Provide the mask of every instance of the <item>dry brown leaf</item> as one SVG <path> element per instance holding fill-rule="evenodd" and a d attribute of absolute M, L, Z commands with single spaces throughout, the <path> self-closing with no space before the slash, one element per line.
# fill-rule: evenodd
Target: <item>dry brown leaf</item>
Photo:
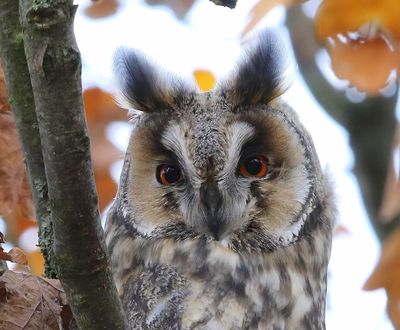
<path fill-rule="evenodd" d="M 377 94 L 383 88 L 388 84 L 391 72 L 396 69 L 400 62 L 400 49 L 392 48 L 383 37 L 375 37 L 377 38 L 367 40 L 363 39 L 351 40 L 353 39 L 347 39 L 343 42 L 337 38 L 333 39 L 331 43 L 328 43 L 327 48 L 332 61 L 332 68 L 339 79 L 347 80 L 360 91 L 366 92 L 371 95 Z M 379 60 L 379 65 L 375 65 L 378 58 Z"/>
<path fill-rule="evenodd" d="M 19 207 L 22 213 L 27 216 L 33 216 L 34 211 L 30 188 L 24 166 L 23 159 L 13 117 L 9 109 L 5 83 L 3 73 L 0 67 L 0 215 L 5 215 L 10 214 L 15 207 Z"/>
<path fill-rule="evenodd" d="M 13 248 L 7 253 L 10 255 L 11 259 L 10 261 L 21 265 L 28 265 L 28 260 L 26 255 L 24 251 L 19 248 L 15 247 L 17 248 Z"/>
<path fill-rule="evenodd" d="M 28 274 L 5 271 L 0 278 L 0 286 L 2 289 L 0 292 L 0 329 L 14 330 L 25 329 L 23 330 L 52 329 L 62 329 L 62 324 L 67 320 L 62 320 L 61 313 L 63 306 L 67 305 L 66 297 L 63 288 L 58 280 L 47 279 Z"/>
<path fill-rule="evenodd" d="M 27 272 L 27 270 L 33 274 L 37 275 L 38 276 L 42 276 L 44 273 L 44 259 L 39 249 L 36 250 L 32 252 L 26 253 L 27 263 L 27 265 L 21 265 L 17 264 L 14 268 L 14 271 L 21 272 Z"/>
<path fill-rule="evenodd" d="M 394 166 L 395 166 L 394 161 L 390 161 L 386 179 L 384 191 L 383 198 L 379 213 L 381 221 L 385 223 L 391 222 L 394 218 L 400 214 L 400 178 L 396 172 L 399 173 L 400 169 L 395 169 Z M 398 125 L 392 148 L 393 158 L 397 156 L 400 160 L 400 125 Z"/>
<path fill-rule="evenodd" d="M 398 39 L 400 36 L 400 8 L 398 0 L 359 0 L 355 1 L 343 0 L 324 0 L 319 7 L 316 17 L 316 32 L 318 37 L 322 40 L 340 34 L 346 34 L 349 32 L 356 32 L 365 25 L 371 23 L 379 25 L 379 29 L 383 31 L 387 31 L 389 35 L 393 35 Z"/>
<path fill-rule="evenodd" d="M 259 22 L 268 12 L 276 6 L 282 5 L 288 8 L 300 4 L 308 0 L 259 0 L 252 8 L 249 13 L 250 19 L 241 34 L 241 37 L 244 38 Z"/>
<path fill-rule="evenodd" d="M 10 109 L 8 101 L 6 86 L 4 77 L 4 73 L 1 66 L 0 67 L 0 113 L 2 112 L 9 111 Z"/>
<path fill-rule="evenodd" d="M 9 252 L 5 252 L 1 245 L 0 246 L 0 260 L 4 260 L 13 262 L 22 265 L 27 265 L 28 263 L 27 257 L 23 250 L 19 248 L 12 248 Z M 0 231 L 0 244 L 5 242 L 4 241 L 4 236 Z"/>
<path fill-rule="evenodd" d="M 214 76 L 210 71 L 206 70 L 195 70 L 193 73 L 194 76 L 197 84 L 199 88 L 202 92 L 206 92 L 211 90 L 215 85 L 216 80 Z"/>
<path fill-rule="evenodd" d="M 94 19 L 107 17 L 112 15 L 115 14 L 119 6 L 119 2 L 115 0 L 99 0 L 97 1 L 92 1 L 90 6 L 85 9 L 85 14 L 89 17 Z"/>
<path fill-rule="evenodd" d="M 112 95 L 98 88 L 92 88 L 84 91 L 84 99 L 86 116 L 88 121 L 89 131 L 91 142 L 91 151 L 97 190 L 99 199 L 99 206 L 101 210 L 109 204 L 116 194 L 117 186 L 110 174 L 110 167 L 112 163 L 123 157 L 122 153 L 106 138 L 106 127 L 113 121 L 126 121 L 127 113 L 116 105 Z"/>
<path fill-rule="evenodd" d="M 26 214 L 32 213 L 33 208 L 29 190 L 27 193 L 28 188 L 22 186 L 27 183 L 25 169 L 24 167 L 22 154 L 20 150 L 19 142 L 13 118 L 11 112 L 0 112 L 0 215 L 8 215 L 18 204 L 21 198 L 25 206 L 22 206 Z M 24 195 L 21 196 L 21 191 Z"/>
<path fill-rule="evenodd" d="M 373 272 L 368 279 L 364 286 L 364 290 L 373 290 L 381 288 L 385 288 L 388 297 L 387 308 L 388 314 L 395 328 L 396 329 L 400 329 L 400 257 L 400 229 L 397 229 L 386 239 L 382 246 L 381 256 L 379 261 Z"/>
<path fill-rule="evenodd" d="M 194 4 L 195 0 L 146 0 L 147 5 L 164 5 L 168 7 L 173 11 L 177 18 L 181 19 L 184 18 Z"/>

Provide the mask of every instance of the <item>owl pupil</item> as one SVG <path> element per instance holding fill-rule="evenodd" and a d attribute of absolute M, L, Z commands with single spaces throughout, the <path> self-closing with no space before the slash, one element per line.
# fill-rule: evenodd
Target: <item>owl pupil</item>
<path fill-rule="evenodd" d="M 179 168 L 171 165 L 162 164 L 164 165 L 160 165 L 157 169 L 156 177 L 159 183 L 160 183 L 164 185 L 171 184 L 178 181 L 181 177 L 181 172 Z"/>
<path fill-rule="evenodd" d="M 248 159 L 245 165 L 247 172 L 252 175 L 257 175 L 261 171 L 263 167 L 263 163 L 261 159 L 257 158 L 251 158 L 249 159 Z"/>
<path fill-rule="evenodd" d="M 172 182 L 171 183 L 176 181 L 179 180 L 180 176 L 180 171 L 178 168 L 170 166 L 169 166 L 165 168 L 165 177 L 168 182 Z"/>

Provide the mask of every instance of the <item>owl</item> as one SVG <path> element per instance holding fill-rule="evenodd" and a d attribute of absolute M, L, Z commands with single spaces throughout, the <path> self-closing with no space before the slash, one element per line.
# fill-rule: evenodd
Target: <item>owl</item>
<path fill-rule="evenodd" d="M 164 72 L 139 53 L 124 49 L 119 51 L 115 64 L 123 98 L 130 109 L 133 127 L 123 166 L 118 193 L 107 219 L 106 238 L 113 274 L 131 329 L 167 330 L 172 329 L 191 329 L 224 330 L 254 329 L 277 330 L 325 329 L 325 307 L 327 272 L 335 210 L 329 181 L 323 173 L 310 136 L 294 112 L 282 99 L 282 64 L 279 45 L 270 33 L 263 33 L 238 63 L 235 72 L 211 91 L 200 93 L 191 84 Z"/>

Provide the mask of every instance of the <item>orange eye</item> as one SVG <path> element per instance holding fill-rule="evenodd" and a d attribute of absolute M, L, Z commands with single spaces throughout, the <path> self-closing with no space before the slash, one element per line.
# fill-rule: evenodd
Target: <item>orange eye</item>
<path fill-rule="evenodd" d="M 266 158 L 262 156 L 256 156 L 254 157 L 250 157 L 246 159 L 240 164 L 239 168 L 239 172 L 242 176 L 249 177 L 257 177 L 261 178 L 266 176 L 268 168 L 268 163 Z"/>
<path fill-rule="evenodd" d="M 176 182 L 180 180 L 182 176 L 181 171 L 179 167 L 166 164 L 161 164 L 163 165 L 158 166 L 156 172 L 156 178 L 158 182 L 164 185 L 168 185 Z"/>

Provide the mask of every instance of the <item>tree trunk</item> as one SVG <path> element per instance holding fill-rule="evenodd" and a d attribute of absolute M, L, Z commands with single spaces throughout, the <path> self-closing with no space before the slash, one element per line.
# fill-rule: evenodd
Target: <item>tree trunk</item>
<path fill-rule="evenodd" d="M 45 260 L 45 272 L 47 277 L 52 278 L 56 277 L 53 261 L 53 252 L 52 248 L 53 242 L 52 227 L 49 200 L 47 194 L 47 186 L 40 139 L 30 78 L 25 56 L 22 34 L 18 13 L 19 9 L 18 1 L 14 0 L 0 0 L 0 56 L 7 84 L 11 108 L 14 116 L 22 147 L 31 185 L 36 214 L 36 218 L 39 224 L 39 245 L 44 256 Z"/>
<path fill-rule="evenodd" d="M 23 31 L 23 43 L 20 33 L 8 32 L 3 35 L 12 43 L 24 46 L 33 94 L 33 98 L 24 100 L 24 104 L 32 109 L 34 100 L 41 145 L 54 235 L 54 262 L 57 274 L 63 285 L 77 323 L 81 329 L 127 329 L 126 320 L 107 261 L 102 228 L 101 228 L 89 148 L 89 141 L 83 109 L 81 82 L 81 63 L 80 56 L 73 33 L 73 20 L 76 8 L 70 0 L 22 0 L 20 4 L 20 12 Z M 21 67 L 15 71 L 11 70 L 7 78 L 9 92 L 11 96 L 18 95 L 20 89 L 27 84 L 20 86 L 20 82 L 14 82 L 23 66 L 20 49 L 17 57 L 7 51 L 3 54 L 9 63 L 16 66 L 15 61 L 21 61 Z M 13 24 L 18 24 L 16 7 L 8 7 L 0 6 L 2 14 L 13 16 Z M 16 120 L 22 137 L 32 133 L 32 127 L 26 127 Z M 3 29 L 12 29 L 5 21 Z M 26 159 L 33 157 L 28 149 Z M 39 195 L 38 202 L 42 200 Z"/>

